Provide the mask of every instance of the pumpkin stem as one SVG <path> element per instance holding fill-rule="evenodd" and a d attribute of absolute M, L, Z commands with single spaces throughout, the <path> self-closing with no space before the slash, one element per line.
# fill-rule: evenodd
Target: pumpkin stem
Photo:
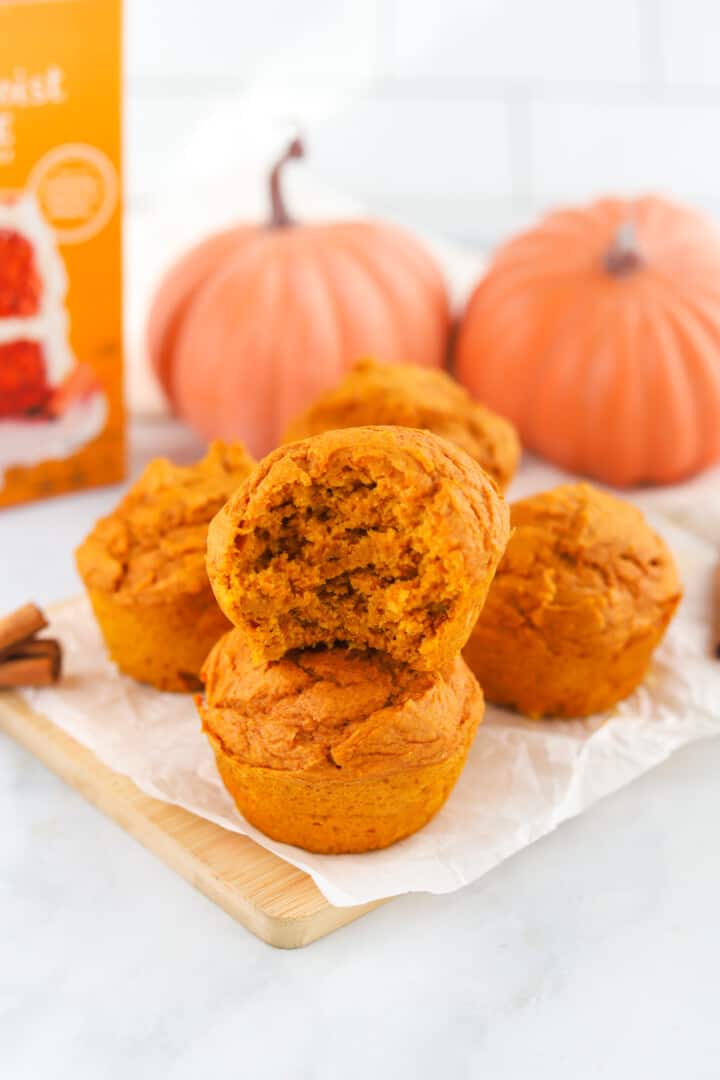
<path fill-rule="evenodd" d="M 289 144 L 284 152 L 276 162 L 270 174 L 271 217 L 270 222 L 270 227 L 286 227 L 295 223 L 289 215 L 286 208 L 281 187 L 281 175 L 284 165 L 288 160 L 302 158 L 306 152 L 301 138 L 296 137 Z"/>
<path fill-rule="evenodd" d="M 617 230 L 613 244 L 605 256 L 604 265 L 607 271 L 616 276 L 624 276 L 637 270 L 644 264 L 644 260 L 637 247 L 637 238 L 635 225 L 632 219 L 626 219 Z"/>

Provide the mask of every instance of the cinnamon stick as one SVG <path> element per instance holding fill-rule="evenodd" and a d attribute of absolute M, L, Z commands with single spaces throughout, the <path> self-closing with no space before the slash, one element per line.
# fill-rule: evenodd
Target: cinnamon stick
<path fill-rule="evenodd" d="M 61 659 L 61 648 L 58 640 L 47 638 L 35 638 L 26 640 L 7 650 L 1 660 L 0 664 L 13 660 L 40 657 L 46 657 L 52 660 L 54 666 L 59 674 Z"/>
<path fill-rule="evenodd" d="M 0 688 L 49 685 L 59 678 L 62 659 L 61 645 L 54 639 L 39 639 L 35 635 L 48 625 L 45 615 L 36 604 L 28 603 L 0 619 Z"/>
<path fill-rule="evenodd" d="M 47 626 L 48 622 L 43 613 L 37 605 L 29 603 L 5 616 L 0 618 L 0 655 L 22 642 Z"/>
<path fill-rule="evenodd" d="M 44 686 L 52 684 L 57 678 L 57 667 L 52 656 L 28 656 L 30 657 L 6 660 L 0 664 L 0 688 L 6 688 L 26 686 Z"/>
<path fill-rule="evenodd" d="M 49 638 L 32 638 L 26 639 L 11 647 L 6 651 L 5 656 L 9 659 L 14 659 L 19 657 L 53 655 L 60 652 L 59 642 L 55 639 Z"/>

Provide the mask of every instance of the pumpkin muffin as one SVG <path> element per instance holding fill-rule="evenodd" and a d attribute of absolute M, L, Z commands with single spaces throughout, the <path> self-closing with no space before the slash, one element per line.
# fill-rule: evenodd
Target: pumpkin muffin
<path fill-rule="evenodd" d="M 531 716 L 579 717 L 605 710 L 632 692 L 642 679 L 681 597 L 681 587 L 671 552 L 634 505 L 584 484 L 571 484 L 517 502 L 510 508 L 513 533 L 476 626 L 464 651 L 465 659 L 478 678 L 488 699 Z"/>
<path fill-rule="evenodd" d="M 197 699 L 205 731 L 212 745 L 221 777 L 244 817 L 271 838 L 320 853 L 362 852 L 382 848 L 418 830 L 438 812 L 458 779 L 483 712 L 483 697 L 476 681 L 459 656 L 437 672 L 416 672 L 380 653 L 339 648 L 294 652 L 279 660 L 254 665 L 244 632 L 234 629 L 215 645 L 204 667 L 205 697 Z"/>
<path fill-rule="evenodd" d="M 162 690 L 185 691 L 199 688 L 200 669 L 211 647 L 230 626 L 214 600 L 204 565 L 208 522 L 255 466 L 242 445 L 214 442 L 203 459 L 192 466 L 178 466 L 163 458 L 153 461 L 111 514 L 99 520 L 76 554 L 78 570 L 85 585 L 110 655 L 122 672 Z"/>
<path fill-rule="evenodd" d="M 380 650 L 418 670 L 440 669 L 462 649 L 475 622 L 507 540 L 509 531 L 507 507 L 491 479 L 471 458 L 453 444 L 430 433 L 398 427 L 365 427 L 330 431 L 278 449 L 266 457 L 212 521 L 208 536 L 208 574 L 220 606 L 231 622 L 245 631 L 255 661 L 278 659 L 291 649 L 343 644 Z"/>
<path fill-rule="evenodd" d="M 429 430 L 458 445 L 492 476 L 501 491 L 506 489 L 517 468 L 521 450 L 517 433 L 510 422 L 472 399 L 465 389 L 444 371 L 403 364 L 381 364 L 371 359 L 359 360 L 337 387 L 321 394 L 311 406 L 291 423 L 285 433 L 284 443 L 306 438 L 327 430 L 368 425 L 395 425 Z"/>

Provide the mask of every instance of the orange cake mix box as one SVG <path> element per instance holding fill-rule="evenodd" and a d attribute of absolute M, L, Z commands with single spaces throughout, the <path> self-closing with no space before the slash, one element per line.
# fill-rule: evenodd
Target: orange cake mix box
<path fill-rule="evenodd" d="M 124 428 L 122 383 L 121 208 L 121 0 L 0 0 L 0 506 L 121 478 L 124 470 Z"/>

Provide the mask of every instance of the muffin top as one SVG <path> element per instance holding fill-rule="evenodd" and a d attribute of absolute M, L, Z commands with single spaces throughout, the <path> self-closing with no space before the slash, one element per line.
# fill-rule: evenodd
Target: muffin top
<path fill-rule="evenodd" d="M 330 429 L 375 425 L 396 425 L 430 430 L 458 445 L 491 475 L 502 491 L 507 487 L 516 470 L 520 455 L 520 443 L 514 427 L 510 422 L 472 399 L 465 389 L 444 371 L 403 364 L 382 364 L 370 358 L 358 361 L 338 386 L 321 394 L 313 404 L 290 424 L 283 439 L 286 443 L 311 436 Z"/>
<path fill-rule="evenodd" d="M 461 650 L 474 624 L 509 534 L 508 511 L 491 478 L 467 455 L 453 444 L 428 432 L 398 427 L 366 427 L 330 431 L 280 448 L 266 457 L 213 520 L 208 535 L 208 575 L 221 608 L 233 624 L 245 628 L 255 660 L 278 659 L 290 649 L 339 644 L 380 650 L 422 671 L 440 667 Z"/>
<path fill-rule="evenodd" d="M 438 672 L 416 672 L 380 653 L 339 648 L 293 652 L 280 660 L 253 665 L 244 633 L 234 629 L 217 643 L 206 661 L 202 675 L 206 688 L 205 704 L 200 703 L 205 730 L 220 742 L 224 751 L 246 764 L 276 769 L 305 771 L 332 779 L 382 775 L 444 760 L 459 746 L 472 711 L 483 707 L 481 689 L 460 657 Z"/>
<path fill-rule="evenodd" d="M 178 466 L 165 459 L 153 460 L 112 513 L 100 519 L 76 552 L 78 570 L 87 588 L 115 594 L 128 602 L 154 602 L 171 600 L 181 594 L 196 594 L 208 588 L 205 558 L 208 523 L 255 465 L 242 444 L 217 441 L 211 444 L 205 457 L 191 466 Z"/>
<path fill-rule="evenodd" d="M 512 635 L 518 642 L 518 655 L 522 656 L 522 637 L 539 635 L 548 651 L 566 656 L 612 656 L 632 638 L 665 621 L 678 602 L 682 591 L 673 557 L 665 542 L 649 527 L 638 507 L 584 483 L 566 485 L 519 501 L 510 507 L 513 532 L 487 598 L 477 627 L 486 635 Z"/>

